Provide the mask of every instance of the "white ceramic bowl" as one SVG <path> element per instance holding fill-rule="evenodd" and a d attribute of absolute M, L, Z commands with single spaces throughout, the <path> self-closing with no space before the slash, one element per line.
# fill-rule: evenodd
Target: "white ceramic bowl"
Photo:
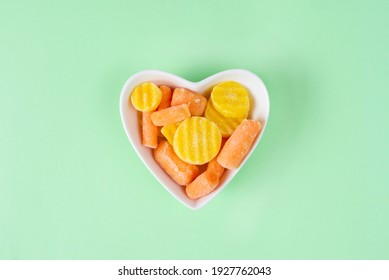
<path fill-rule="evenodd" d="M 191 82 L 172 74 L 166 72 L 154 70 L 148 70 L 139 72 L 130 77 L 124 85 L 121 93 L 120 104 L 120 110 L 123 126 L 132 145 L 139 157 L 150 171 L 166 190 L 184 205 L 194 210 L 202 207 L 214 198 L 219 192 L 223 190 L 226 186 L 244 165 L 246 161 L 256 147 L 264 132 L 268 118 L 270 106 L 268 93 L 264 84 L 260 78 L 251 72 L 239 69 L 234 69 L 218 73 L 198 82 Z M 152 82 L 158 85 L 166 85 L 174 88 L 178 87 L 182 87 L 204 95 L 208 98 L 212 87 L 221 82 L 230 80 L 235 81 L 245 86 L 250 91 L 250 105 L 251 107 L 248 118 L 260 121 L 263 125 L 262 129 L 250 151 L 238 169 L 225 171 L 216 190 L 206 196 L 196 200 L 191 200 L 186 196 L 184 187 L 177 185 L 161 168 L 156 162 L 153 157 L 153 150 L 147 147 L 142 146 L 141 135 L 141 129 L 139 124 L 137 112 L 131 104 L 129 98 L 132 91 L 136 86 L 144 82 Z"/>

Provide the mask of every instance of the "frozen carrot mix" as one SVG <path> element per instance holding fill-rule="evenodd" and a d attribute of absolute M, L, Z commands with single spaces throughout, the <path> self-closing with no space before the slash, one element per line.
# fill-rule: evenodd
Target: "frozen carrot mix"
<path fill-rule="evenodd" d="M 135 88 L 132 92 L 131 95 L 131 102 L 134 107 L 139 111 L 144 112 L 149 112 L 155 110 L 159 105 L 161 101 L 162 97 L 162 93 L 161 91 L 155 84 L 151 83 L 143 83 Z"/>
<path fill-rule="evenodd" d="M 171 106 L 172 92 L 171 88 L 163 85 L 158 88 L 161 90 L 162 94 L 161 102 L 160 103 L 157 110 L 160 110 L 165 109 Z"/>
<path fill-rule="evenodd" d="M 151 118 L 154 125 L 159 126 L 163 126 L 167 125 L 171 123 L 174 123 L 182 121 L 190 117 L 191 115 L 187 104 L 182 104 L 180 105 L 174 106 L 152 113 Z"/>
<path fill-rule="evenodd" d="M 176 88 L 173 93 L 171 104 L 173 106 L 183 104 L 185 103 L 188 104 L 190 112 L 192 116 L 202 116 L 204 113 L 206 107 L 207 101 L 207 100 L 203 95 L 196 93 L 184 88 Z"/>
<path fill-rule="evenodd" d="M 182 187 L 188 198 L 194 200 L 206 196 L 215 190 L 220 184 L 221 179 L 226 169 L 230 170 L 238 168 L 251 149 L 262 128 L 262 124 L 255 120 L 247 119 L 250 110 L 249 91 L 242 85 L 233 81 L 225 81 L 214 86 L 208 99 L 201 93 L 197 93 L 185 88 L 174 88 L 164 85 L 159 85 L 149 82 L 142 83 L 133 89 L 130 96 L 131 104 L 139 111 L 138 117 L 141 128 L 142 145 L 154 150 L 154 159 L 166 174 L 175 182 Z"/>

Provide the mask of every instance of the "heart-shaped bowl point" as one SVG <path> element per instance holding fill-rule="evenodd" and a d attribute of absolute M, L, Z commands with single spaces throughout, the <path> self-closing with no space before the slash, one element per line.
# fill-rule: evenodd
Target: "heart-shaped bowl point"
<path fill-rule="evenodd" d="M 247 160 L 250 156 L 259 142 L 265 130 L 269 114 L 270 107 L 269 96 L 266 87 L 260 78 L 256 75 L 249 71 L 240 69 L 232 69 L 218 73 L 198 82 L 191 82 L 173 74 L 156 70 L 147 70 L 139 72 L 130 77 L 125 83 L 121 92 L 120 103 L 120 112 L 123 126 L 132 145 L 139 157 L 150 171 L 166 190 L 170 193 L 183 204 L 193 210 L 199 209 L 212 200 L 228 184 L 244 165 Z M 179 185 L 172 180 L 162 169 L 155 160 L 153 156 L 153 149 L 143 146 L 141 136 L 141 129 L 138 118 L 138 113 L 132 105 L 130 101 L 130 96 L 133 89 L 138 85 L 145 82 L 151 82 L 157 85 L 166 85 L 172 88 L 182 87 L 201 94 L 208 98 L 213 87 L 224 81 L 234 81 L 239 83 L 246 87 L 249 92 L 250 98 L 250 109 L 248 119 L 258 120 L 263 125 L 260 133 L 253 144 L 249 152 L 238 168 L 233 170 L 226 170 L 220 180 L 219 185 L 214 191 L 207 195 L 196 200 L 192 200 L 188 198 L 185 192 L 185 187 Z"/>

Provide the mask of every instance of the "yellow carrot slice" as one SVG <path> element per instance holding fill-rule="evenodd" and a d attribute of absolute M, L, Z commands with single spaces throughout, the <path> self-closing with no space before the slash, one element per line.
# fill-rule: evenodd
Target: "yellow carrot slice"
<path fill-rule="evenodd" d="M 175 133 L 180 123 L 170 123 L 172 124 L 165 125 L 161 130 L 162 135 L 166 138 L 171 145 L 173 145 L 173 141 Z"/>
<path fill-rule="evenodd" d="M 217 186 L 219 182 L 219 179 L 215 173 L 209 172 L 206 171 L 198 176 L 193 182 L 186 186 L 185 190 L 187 194 L 187 196 L 191 199 L 197 199 L 206 195 L 213 191 Z"/>
<path fill-rule="evenodd" d="M 250 107 L 249 100 L 248 92 L 246 88 L 240 84 L 236 82 L 230 81 L 226 81 L 228 82 L 223 82 L 214 87 L 211 93 L 210 100 L 211 98 L 214 108 L 220 113 L 224 116 L 230 118 L 245 118 L 247 115 Z"/>
<path fill-rule="evenodd" d="M 195 116 L 187 119 L 180 124 L 175 134 L 173 142 L 174 150 L 179 158 L 186 162 L 193 164 L 198 164 L 200 165 L 208 162 L 214 158 L 219 152 L 221 144 L 221 134 L 217 126 L 205 118 Z"/>
<path fill-rule="evenodd" d="M 135 88 L 132 92 L 130 97 L 132 105 L 139 111 L 144 112 L 148 112 L 152 111 L 156 109 L 160 103 L 162 98 L 162 93 L 161 91 L 155 84 L 151 83 L 143 83 Z"/>

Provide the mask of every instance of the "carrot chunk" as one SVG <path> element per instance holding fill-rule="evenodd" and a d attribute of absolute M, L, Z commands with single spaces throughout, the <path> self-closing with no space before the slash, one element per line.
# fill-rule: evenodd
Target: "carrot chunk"
<path fill-rule="evenodd" d="M 162 94 L 162 98 L 157 110 L 160 110 L 165 109 L 171 106 L 172 92 L 171 88 L 167 86 L 161 85 L 163 86 L 159 86 L 160 91 L 161 89 Z"/>
<path fill-rule="evenodd" d="M 182 121 L 190 117 L 191 115 L 187 104 L 182 104 L 180 105 L 179 105 L 160 110 L 160 111 L 153 112 L 151 116 L 152 122 L 157 126 L 164 126 L 171 123 L 174 123 Z"/>
<path fill-rule="evenodd" d="M 215 173 L 205 171 L 205 172 L 199 175 L 193 182 L 188 185 L 187 184 L 186 190 L 185 188 L 187 194 L 190 199 L 197 199 L 206 195 L 213 191 L 217 186 L 219 182 L 219 179 Z"/>
<path fill-rule="evenodd" d="M 145 146 L 152 148 L 156 148 L 158 143 L 158 127 L 153 124 L 151 120 L 151 112 L 142 112 L 142 144 Z"/>
<path fill-rule="evenodd" d="M 164 140 L 159 143 L 158 147 L 154 151 L 154 157 L 157 162 L 166 173 L 178 184 L 184 186 L 189 184 L 198 176 L 199 172 L 199 168 L 195 165 L 190 164 L 185 162 L 178 158 L 174 151 L 172 146 L 165 140 Z"/>
<path fill-rule="evenodd" d="M 189 108 L 190 111 L 192 116 L 202 116 L 204 113 L 207 104 L 207 100 L 203 95 L 196 93 L 184 88 L 176 88 L 173 93 L 171 104 L 173 106 L 179 105 L 184 103 L 188 104 Z"/>
<path fill-rule="evenodd" d="M 225 168 L 229 169 L 233 169 L 238 168 L 240 164 L 248 153 L 253 143 L 260 131 L 262 126 L 260 122 L 246 119 L 239 125 L 225 144 L 217 158 L 218 163 Z"/>
<path fill-rule="evenodd" d="M 217 163 L 216 158 L 215 158 L 209 162 L 206 171 L 198 176 L 193 182 L 187 185 L 186 190 L 187 196 L 191 199 L 197 199 L 206 195 L 212 192 L 219 184 L 219 180 L 222 175 L 225 169 Z"/>

